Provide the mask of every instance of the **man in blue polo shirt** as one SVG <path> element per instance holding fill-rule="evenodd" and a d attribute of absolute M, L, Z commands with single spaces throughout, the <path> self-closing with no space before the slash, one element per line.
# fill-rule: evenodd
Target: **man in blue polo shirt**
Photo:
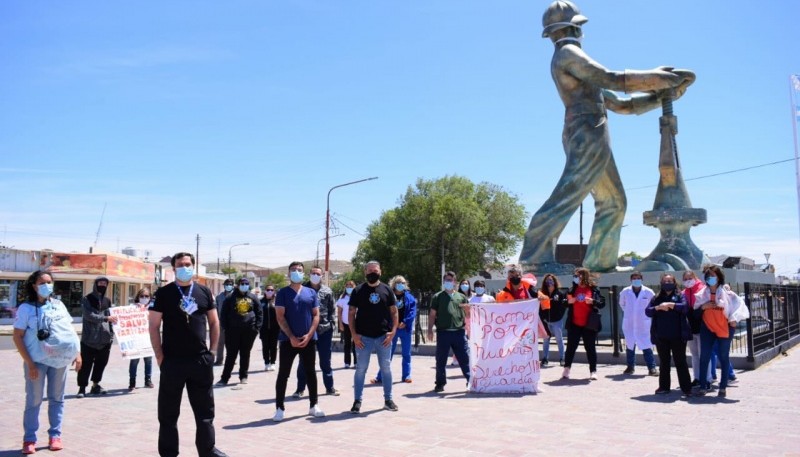
<path fill-rule="evenodd" d="M 299 355 L 305 371 L 310 403 L 309 415 L 316 417 L 324 417 L 324 413 L 317 404 L 316 351 L 316 329 L 319 323 L 319 302 L 316 290 L 302 285 L 304 278 L 304 264 L 296 261 L 289 264 L 290 285 L 279 290 L 276 299 L 276 318 L 281 331 L 279 335 L 279 369 L 276 384 L 276 410 L 272 421 L 279 422 L 283 420 L 285 408 L 284 402 L 287 383 L 295 357 Z"/>

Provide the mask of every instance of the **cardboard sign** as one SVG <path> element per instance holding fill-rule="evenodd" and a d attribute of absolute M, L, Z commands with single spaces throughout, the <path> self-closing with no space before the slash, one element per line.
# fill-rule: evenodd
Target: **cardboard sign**
<path fill-rule="evenodd" d="M 113 325 L 113 329 L 122 354 L 123 358 L 128 359 L 135 359 L 145 357 L 153 356 L 153 352 L 149 334 L 149 330 L 148 311 L 146 307 L 141 307 L 134 305 L 115 307 L 110 308 L 110 314 L 118 318 L 117 323 Z"/>

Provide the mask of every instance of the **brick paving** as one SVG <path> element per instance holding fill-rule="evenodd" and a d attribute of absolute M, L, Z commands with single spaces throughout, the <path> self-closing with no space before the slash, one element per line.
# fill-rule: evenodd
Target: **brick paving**
<path fill-rule="evenodd" d="M 351 415 L 353 370 L 344 370 L 342 353 L 334 353 L 335 383 L 342 396 L 320 396 L 320 405 L 328 415 L 321 419 L 309 418 L 307 396 L 299 400 L 287 399 L 285 422 L 272 423 L 276 372 L 264 372 L 259 342 L 255 343 L 250 384 L 239 387 L 235 373 L 228 387 L 215 389 L 217 446 L 231 456 L 425 456 L 438 457 L 574 455 L 611 456 L 701 455 L 705 456 L 772 455 L 800 456 L 800 398 L 797 379 L 800 374 L 800 352 L 797 348 L 754 371 L 738 373 L 739 383 L 729 388 L 726 400 L 714 396 L 681 400 L 674 371 L 672 394 L 656 397 L 657 378 L 645 376 L 643 366 L 634 376 L 621 376 L 621 365 L 599 364 L 599 381 L 589 382 L 587 365 L 575 363 L 570 380 L 560 380 L 561 370 L 558 366 L 542 369 L 543 393 L 535 395 L 486 395 L 468 394 L 458 368 L 448 368 L 449 381 L 444 394 L 433 394 L 434 360 L 431 356 L 414 356 L 412 363 L 413 384 L 394 384 L 394 397 L 400 412 L 382 411 L 382 387 L 367 385 L 361 416 Z M 75 372 L 69 373 L 61 456 L 157 456 L 156 389 L 140 388 L 128 394 L 127 361 L 113 353 L 102 384 L 109 392 L 107 396 L 76 399 Z M 22 362 L 15 350 L 1 349 L 0 360 L 0 457 L 20 454 L 24 389 Z M 185 397 L 180 422 L 182 455 L 195 455 L 193 418 Z M 46 445 L 46 403 L 42 406 L 39 436 L 40 454 L 49 455 Z M 393 373 L 400 374 L 400 357 L 393 360 Z M 374 356 L 367 378 L 373 376 L 377 368 Z M 293 391 L 296 382 L 290 378 L 288 393 Z M 217 378 L 222 367 L 214 367 Z"/>

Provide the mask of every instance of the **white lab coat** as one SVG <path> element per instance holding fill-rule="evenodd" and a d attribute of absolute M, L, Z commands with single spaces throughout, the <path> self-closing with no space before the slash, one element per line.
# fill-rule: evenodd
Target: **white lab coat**
<path fill-rule="evenodd" d="M 621 291 L 619 298 L 619 305 L 623 312 L 623 317 L 622 328 L 626 343 L 626 348 L 632 350 L 637 346 L 641 349 L 651 349 L 652 345 L 650 336 L 651 318 L 647 317 L 645 313 L 646 308 L 655 295 L 652 289 L 642 286 L 637 298 L 631 285 Z"/>

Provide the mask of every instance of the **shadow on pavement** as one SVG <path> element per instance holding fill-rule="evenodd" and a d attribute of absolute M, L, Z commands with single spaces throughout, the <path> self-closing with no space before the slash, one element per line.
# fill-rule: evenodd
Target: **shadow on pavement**
<path fill-rule="evenodd" d="M 636 380 L 646 378 L 648 375 L 643 374 L 641 375 L 632 374 L 634 375 L 619 374 L 614 375 L 608 375 L 604 377 L 608 379 L 617 382 L 628 380 Z"/>
<path fill-rule="evenodd" d="M 579 386 L 588 385 L 592 382 L 589 378 L 581 379 L 567 379 L 561 378 L 556 380 L 552 381 L 545 382 L 543 383 L 549 386 Z"/>

